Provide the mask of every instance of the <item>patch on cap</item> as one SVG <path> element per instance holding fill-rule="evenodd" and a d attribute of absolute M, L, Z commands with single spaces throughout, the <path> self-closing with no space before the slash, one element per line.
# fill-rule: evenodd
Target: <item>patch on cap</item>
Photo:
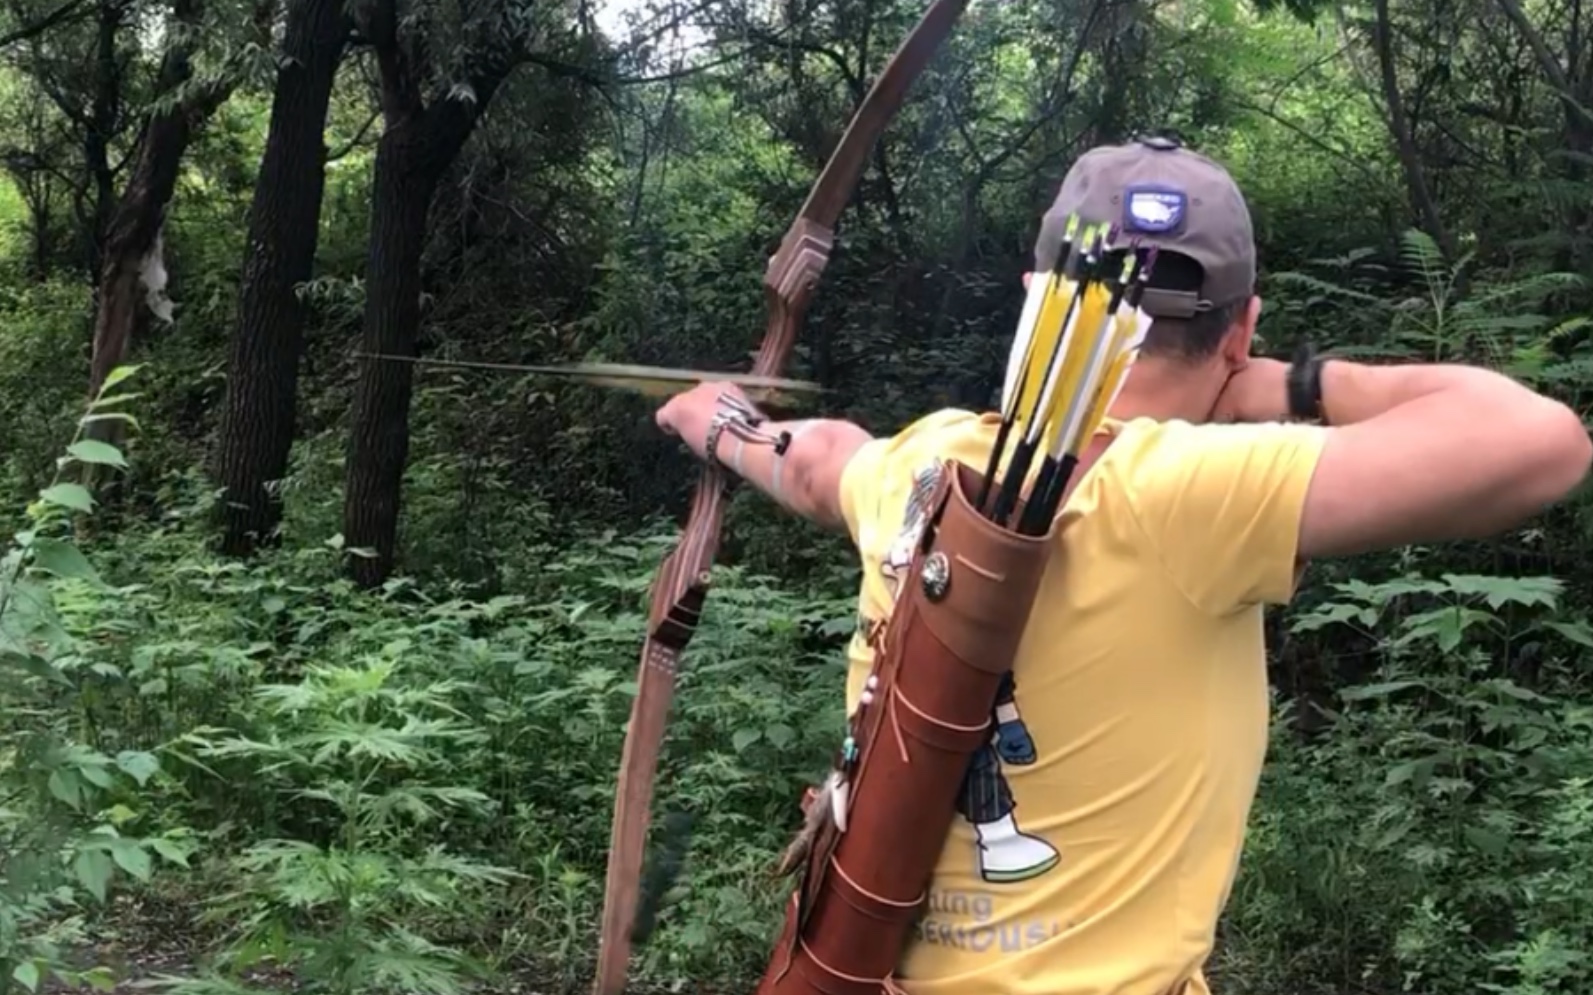
<path fill-rule="evenodd" d="M 1160 185 L 1142 185 L 1129 188 L 1126 193 L 1124 225 L 1124 231 L 1151 234 L 1164 234 L 1180 230 L 1184 222 L 1189 198 L 1182 190 Z"/>

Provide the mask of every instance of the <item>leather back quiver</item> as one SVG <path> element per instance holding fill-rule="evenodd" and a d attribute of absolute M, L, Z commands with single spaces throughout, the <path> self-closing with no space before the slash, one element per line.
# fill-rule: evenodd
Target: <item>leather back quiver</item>
<path fill-rule="evenodd" d="M 971 758 L 992 736 L 992 709 L 1002 677 L 1012 668 L 1054 542 L 1055 528 L 1041 536 L 1020 535 L 982 517 L 972 504 L 983 477 L 965 464 L 947 461 L 932 494 L 929 514 L 874 661 L 872 700 L 851 718 L 857 759 L 842 775 L 847 785 L 845 831 L 827 817 L 812 846 L 757 995 L 879 995 L 896 989 L 891 978 L 925 899 L 955 813 L 957 795 Z M 829 805 L 822 796 L 811 804 Z"/>

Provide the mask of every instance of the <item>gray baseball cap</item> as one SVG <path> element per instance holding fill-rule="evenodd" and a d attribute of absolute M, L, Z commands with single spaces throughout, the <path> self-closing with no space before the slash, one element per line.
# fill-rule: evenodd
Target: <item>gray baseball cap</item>
<path fill-rule="evenodd" d="M 1066 175 L 1054 203 L 1044 216 L 1035 248 L 1035 271 L 1047 271 L 1056 263 L 1068 215 L 1077 214 L 1083 222 L 1118 224 L 1121 243 L 1138 237 L 1140 243 L 1186 256 L 1202 269 L 1198 290 L 1159 287 L 1154 269 L 1142 300 L 1141 309 L 1154 317 L 1182 318 L 1241 299 L 1255 291 L 1256 256 L 1251 218 L 1245 200 L 1229 173 L 1214 161 L 1167 137 L 1151 136 L 1122 145 L 1096 147 L 1080 156 Z"/>

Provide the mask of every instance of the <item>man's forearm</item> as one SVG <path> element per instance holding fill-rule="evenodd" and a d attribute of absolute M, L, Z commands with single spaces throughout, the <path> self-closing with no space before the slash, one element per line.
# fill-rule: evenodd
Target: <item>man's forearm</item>
<path fill-rule="evenodd" d="M 1375 366 L 1343 361 L 1329 361 L 1322 366 L 1323 412 L 1329 425 L 1349 425 L 1383 416 L 1397 408 L 1443 394 L 1456 403 L 1480 403 L 1485 406 L 1500 402 L 1515 407 L 1532 400 L 1552 403 L 1502 375 L 1482 368 L 1448 364 Z"/>
<path fill-rule="evenodd" d="M 1593 446 L 1577 412 L 1505 376 L 1483 368 L 1451 364 L 1371 366 L 1333 359 L 1321 367 L 1321 411 L 1330 428 L 1313 475 L 1302 520 L 1300 546 L 1305 556 L 1339 555 L 1412 543 L 1478 537 L 1509 529 L 1562 498 L 1586 476 Z M 1258 366 L 1238 420 L 1256 422 L 1287 420 L 1286 365 Z"/>
<path fill-rule="evenodd" d="M 831 419 L 810 419 L 763 423 L 759 429 L 775 437 L 788 432 L 790 441 L 783 455 L 776 453 L 774 446 L 748 443 L 727 433 L 722 437 L 717 448 L 718 460 L 733 473 L 790 511 L 832 528 L 843 526 L 835 499 L 838 485 L 836 461 L 840 452 L 856 448 L 847 443 L 867 440 L 867 433 L 850 422 Z"/>
<path fill-rule="evenodd" d="M 681 414 L 674 428 L 680 437 L 700 458 L 716 462 L 787 509 L 828 528 L 845 528 L 839 504 L 840 475 L 847 460 L 871 436 L 852 422 L 834 419 L 812 419 L 758 422 L 750 431 L 722 425 L 714 441 L 712 454 L 708 450 L 715 415 L 723 409 L 704 404 Z M 775 443 L 782 438 L 788 439 L 781 452 Z M 754 409 L 753 420 L 764 417 Z"/>
<path fill-rule="evenodd" d="M 1404 406 L 1438 397 L 1437 403 L 1486 410 L 1498 403 L 1518 410 L 1524 403 L 1557 404 L 1502 375 L 1482 368 L 1455 364 L 1413 364 L 1371 365 L 1336 359 L 1323 362 L 1321 370 L 1322 411 L 1327 424 L 1341 426 L 1355 424 L 1384 416 Z M 1260 422 L 1289 420 L 1285 364 L 1278 363 L 1272 368 L 1270 389 L 1259 393 L 1262 399 L 1258 410 L 1251 410 L 1245 420 Z"/>

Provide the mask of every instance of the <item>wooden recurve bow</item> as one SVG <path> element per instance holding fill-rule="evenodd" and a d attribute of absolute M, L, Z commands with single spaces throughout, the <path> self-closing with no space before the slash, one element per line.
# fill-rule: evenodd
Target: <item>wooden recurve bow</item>
<path fill-rule="evenodd" d="M 625 985 L 656 771 L 680 659 L 700 619 L 719 542 L 726 482 L 719 467 L 702 466 L 681 540 L 663 561 L 653 587 L 648 627 L 618 776 L 594 995 L 620 995 Z M 872 85 L 763 275 L 768 317 L 766 332 L 751 372 L 756 377 L 778 377 L 786 365 L 802 318 L 830 255 L 837 222 L 880 135 L 899 108 L 909 86 L 919 76 L 965 8 L 969 0 L 934 0 Z"/>

